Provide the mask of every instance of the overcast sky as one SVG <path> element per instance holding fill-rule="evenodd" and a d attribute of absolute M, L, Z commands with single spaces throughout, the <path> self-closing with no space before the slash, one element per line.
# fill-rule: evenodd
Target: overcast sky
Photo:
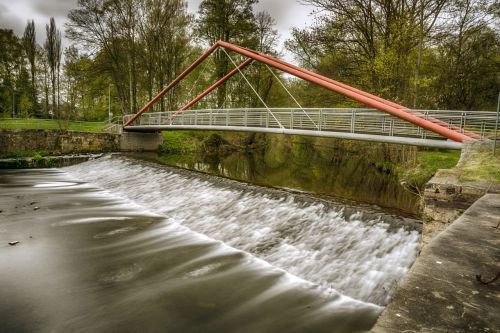
<path fill-rule="evenodd" d="M 69 10 L 76 7 L 77 0 L 0 0 L 0 28 L 6 28 L 13 29 L 18 36 L 22 35 L 25 26 L 28 19 L 34 19 L 35 21 L 38 43 L 42 44 L 45 38 L 45 25 L 52 15 L 56 20 L 56 25 L 64 32 L 64 25 Z M 255 7 L 257 11 L 266 10 L 275 18 L 277 24 L 276 28 L 281 36 L 280 41 L 280 50 L 286 53 L 283 48 L 283 41 L 290 37 L 290 30 L 292 26 L 302 27 L 311 24 L 313 20 L 311 16 L 312 8 L 299 3 L 299 0 L 260 0 L 259 4 Z M 193 13 L 197 12 L 199 4 L 202 0 L 188 0 L 188 10 Z M 291 56 L 286 54 L 285 58 L 290 61 L 292 60 Z M 69 41 L 65 40 L 63 42 L 64 46 L 68 46 Z"/>

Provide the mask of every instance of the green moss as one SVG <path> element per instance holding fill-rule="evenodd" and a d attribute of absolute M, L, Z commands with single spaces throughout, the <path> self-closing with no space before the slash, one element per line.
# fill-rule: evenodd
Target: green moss
<path fill-rule="evenodd" d="M 37 154 L 36 152 L 33 156 L 33 160 L 38 163 L 38 162 L 42 160 L 43 158 L 41 154 L 37 152 Z"/>
<path fill-rule="evenodd" d="M 41 150 L 43 151 L 20 151 L 11 153 L 1 154 L 0 155 L 1 158 L 15 158 L 34 157 L 39 156 L 41 157 L 50 155 L 49 152 L 45 151 Z"/>
<path fill-rule="evenodd" d="M 159 147 L 159 152 L 167 154 L 173 154 L 193 152 L 197 151 L 200 149 L 202 142 L 200 138 L 199 134 L 188 131 L 166 131 L 162 133 L 164 139 L 164 143 Z"/>

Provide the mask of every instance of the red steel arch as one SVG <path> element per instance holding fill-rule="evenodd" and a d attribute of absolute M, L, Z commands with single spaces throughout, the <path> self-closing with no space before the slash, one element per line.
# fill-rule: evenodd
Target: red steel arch
<path fill-rule="evenodd" d="M 446 123 L 434 118 L 424 118 L 423 115 L 390 101 L 318 74 L 296 66 L 262 53 L 235 45 L 224 41 L 218 41 L 186 69 L 156 96 L 142 107 L 137 113 L 124 124 L 124 128 L 128 126 L 145 112 L 200 64 L 217 49 L 221 47 L 239 54 L 247 58 L 244 62 L 239 65 L 181 109 L 177 112 L 181 112 L 188 109 L 235 74 L 246 67 L 253 61 L 258 61 L 282 71 L 340 94 L 360 103 L 404 120 L 430 131 L 434 132 L 454 141 L 461 142 L 469 140 L 480 140 L 480 136 L 473 133 L 465 132 L 455 126 L 450 126 Z"/>

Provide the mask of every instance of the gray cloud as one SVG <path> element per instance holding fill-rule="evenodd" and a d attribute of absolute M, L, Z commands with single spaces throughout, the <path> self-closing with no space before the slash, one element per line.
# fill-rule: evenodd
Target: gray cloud
<path fill-rule="evenodd" d="M 23 18 L 19 17 L 10 11 L 9 12 L 9 8 L 4 5 L 5 4 L 0 3 L 0 28 L 7 29 L 12 29 L 18 35 L 24 31 L 25 21 Z"/>
<path fill-rule="evenodd" d="M 32 2 L 34 11 L 42 15 L 49 17 L 66 17 L 69 11 L 77 7 L 77 0 L 50 0 L 52 1 L 44 0 L 36 0 Z"/>

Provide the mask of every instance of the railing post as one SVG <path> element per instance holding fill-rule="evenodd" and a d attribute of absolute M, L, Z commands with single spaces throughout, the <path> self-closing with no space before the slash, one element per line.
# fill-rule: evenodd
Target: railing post
<path fill-rule="evenodd" d="M 230 126 L 229 125 L 229 115 L 230 109 L 226 109 L 226 127 Z"/>
<path fill-rule="evenodd" d="M 209 114 L 209 126 L 212 126 L 212 109 L 210 109 Z"/>
<path fill-rule="evenodd" d="M 352 109 L 351 112 L 351 133 L 354 133 L 355 131 L 355 120 L 356 118 L 355 111 L 356 113 L 355 109 Z"/>
<path fill-rule="evenodd" d="M 266 128 L 269 128 L 269 112 L 266 112 Z"/>
<path fill-rule="evenodd" d="M 426 129 L 425 131 L 422 127 L 422 138 L 425 139 L 426 139 L 427 134 Z M 426 111 L 425 114 L 425 119 L 427 120 L 429 115 L 429 111 Z"/>
<path fill-rule="evenodd" d="M 319 125 L 318 124 L 319 128 L 319 131 L 323 130 L 322 129 L 322 123 L 323 113 L 323 109 L 319 109 L 319 123 L 318 121 Z"/>
<path fill-rule="evenodd" d="M 247 127 L 247 115 L 248 117 L 247 112 L 248 112 L 246 107 L 244 110 L 244 127 Z"/>
<path fill-rule="evenodd" d="M 394 136 L 394 119 L 391 119 L 390 128 L 390 136 Z"/>
<path fill-rule="evenodd" d="M 194 125 L 197 126 L 197 110 L 194 110 L 195 116 Z"/>
<path fill-rule="evenodd" d="M 293 108 L 289 111 L 291 112 L 290 119 L 290 129 L 293 129 L 294 127 L 293 123 L 294 121 L 294 110 Z"/>

